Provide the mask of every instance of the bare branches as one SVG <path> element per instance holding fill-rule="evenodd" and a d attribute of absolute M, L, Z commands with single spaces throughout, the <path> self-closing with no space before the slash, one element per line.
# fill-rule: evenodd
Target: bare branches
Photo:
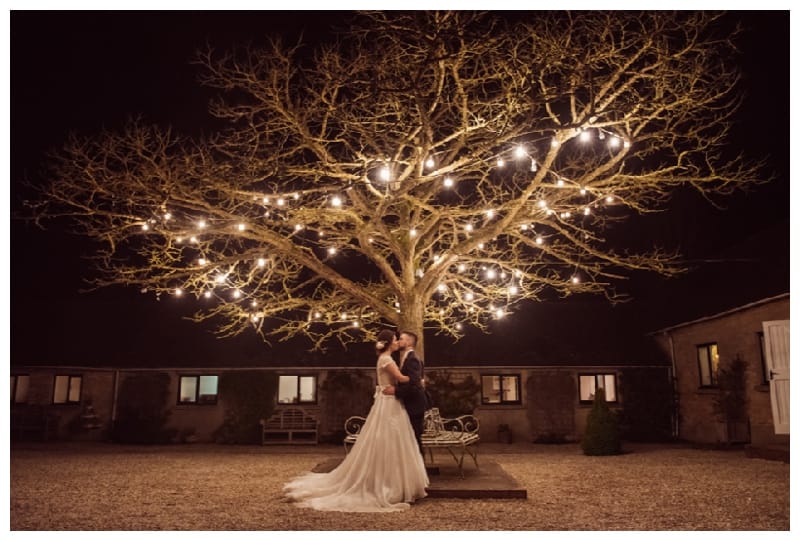
<path fill-rule="evenodd" d="M 715 37 L 714 13 L 543 13 L 514 24 L 471 12 L 360 13 L 351 32 L 314 50 L 273 40 L 265 51 L 246 49 L 219 54 L 209 49 L 198 56 L 203 83 L 224 92 L 210 113 L 229 122 L 229 128 L 208 140 L 194 141 L 134 121 L 123 133 L 102 133 L 91 139 L 71 138 L 52 162 L 52 179 L 35 209 L 36 217 L 72 217 L 76 232 L 100 242 L 98 285 L 129 283 L 160 295 L 195 297 L 202 306 L 195 319 L 217 318 L 223 337 L 249 329 L 284 338 L 305 333 L 318 348 L 334 337 L 343 343 L 368 335 L 377 322 L 418 329 L 428 325 L 457 337 L 467 324 L 483 328 L 490 319 L 507 316 L 521 299 L 536 300 L 544 291 L 601 293 L 615 299 L 613 282 L 632 270 L 678 273 L 677 255 L 654 248 L 650 253 L 630 254 L 603 239 L 604 228 L 630 214 L 664 210 L 674 188 L 689 184 L 711 199 L 759 181 L 759 166 L 728 155 L 726 137 L 740 98 L 735 91 L 738 77 L 728 36 Z"/>

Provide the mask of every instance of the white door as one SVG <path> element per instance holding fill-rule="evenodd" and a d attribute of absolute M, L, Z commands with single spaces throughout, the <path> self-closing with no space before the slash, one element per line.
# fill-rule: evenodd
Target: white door
<path fill-rule="evenodd" d="M 765 352 L 767 368 L 769 376 L 770 392 L 775 434 L 789 434 L 789 370 L 790 366 L 789 345 L 789 319 L 779 321 L 763 321 Z"/>

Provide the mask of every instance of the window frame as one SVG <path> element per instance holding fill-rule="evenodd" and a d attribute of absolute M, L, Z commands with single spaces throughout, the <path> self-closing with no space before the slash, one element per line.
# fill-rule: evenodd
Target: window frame
<path fill-rule="evenodd" d="M 606 394 L 606 404 L 619 404 L 618 377 L 617 372 L 580 372 L 578 375 L 578 393 L 579 404 L 584 405 L 592 405 L 594 401 L 594 397 L 598 388 L 598 378 L 602 377 L 611 376 L 613 379 L 614 391 L 614 399 L 610 400 Z M 592 394 L 592 399 L 583 399 L 581 396 L 581 377 L 593 377 L 594 387 Z M 606 390 L 604 378 L 602 388 Z"/>
<path fill-rule="evenodd" d="M 83 393 L 83 374 L 63 374 L 55 374 L 53 378 L 53 389 L 51 395 L 51 403 L 55 406 L 72 406 L 81 404 Z M 65 401 L 61 402 L 56 402 L 56 398 L 57 382 L 59 377 L 63 377 L 67 378 L 67 388 Z M 80 386 L 77 400 L 70 400 L 73 380 L 75 378 L 80 379 Z"/>
<path fill-rule="evenodd" d="M 481 406 L 517 406 L 522 404 L 521 387 L 521 374 L 516 373 L 512 374 L 491 373 L 480 374 L 480 382 Z M 484 393 L 484 377 L 499 377 L 499 395 L 500 400 L 497 402 L 486 401 Z M 504 379 L 513 379 L 515 383 L 517 400 L 506 400 L 503 395 L 504 384 L 503 386 Z"/>
<path fill-rule="evenodd" d="M 278 388 L 275 397 L 277 407 L 278 406 L 289 406 L 312 405 L 318 404 L 319 386 L 319 378 L 318 374 L 298 374 L 284 373 L 282 374 L 278 374 Z M 295 395 L 297 400 L 292 402 L 280 402 L 280 382 L 282 377 L 291 377 L 296 378 L 296 382 Z M 301 400 L 301 378 L 313 378 L 313 400 Z"/>
<path fill-rule="evenodd" d="M 717 342 L 707 342 L 696 345 L 696 355 L 698 372 L 699 388 L 704 389 L 714 389 L 718 388 L 718 384 L 717 371 L 719 367 L 719 346 Z M 709 382 L 708 384 L 704 383 L 703 378 L 703 373 L 701 355 L 700 357 L 701 350 L 705 350 L 707 355 Z M 716 348 L 717 365 L 716 370 L 714 369 L 711 351 L 712 346 Z"/>
<path fill-rule="evenodd" d="M 177 405 L 188 406 L 213 406 L 218 403 L 219 395 L 219 374 L 203 373 L 201 374 L 180 374 L 179 376 L 177 394 Z M 200 397 L 200 380 L 204 377 L 213 377 L 217 378 L 216 392 L 213 400 L 201 400 Z M 194 401 L 186 401 L 182 400 L 182 382 L 184 378 L 194 378 L 196 382 L 195 387 L 195 392 Z"/>
<path fill-rule="evenodd" d="M 24 373 L 20 373 L 18 374 L 11 374 L 11 377 L 14 378 L 11 390 L 11 394 L 10 401 L 11 405 L 20 404 L 28 404 L 28 395 L 30 387 L 30 374 Z M 19 378 L 22 377 L 27 378 L 28 383 L 25 396 L 25 400 L 17 400 L 19 392 Z"/>

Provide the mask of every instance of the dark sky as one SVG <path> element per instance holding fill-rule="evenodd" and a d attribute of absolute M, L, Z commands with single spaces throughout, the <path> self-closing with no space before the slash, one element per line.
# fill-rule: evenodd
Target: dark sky
<path fill-rule="evenodd" d="M 749 157 L 768 157 L 777 180 L 750 193 L 729 199 L 724 213 L 688 192 L 676 197 L 670 213 L 636 225 L 645 240 L 662 237 L 682 249 L 694 271 L 686 277 L 666 283 L 654 277 L 635 276 L 625 287 L 637 301 L 612 309 L 600 298 L 554 301 L 526 308 L 515 321 L 489 337 L 471 337 L 453 348 L 445 341 L 430 339 L 427 353 L 429 358 L 477 360 L 484 345 L 508 358 L 565 348 L 564 344 L 581 342 L 579 328 L 593 326 L 580 345 L 596 343 L 596 336 L 613 336 L 630 316 L 646 331 L 788 290 L 789 222 L 789 12 L 735 12 L 748 30 L 741 42 L 747 97 L 735 130 L 735 141 Z M 208 42 L 220 49 L 244 42 L 262 43 L 264 33 L 279 32 L 294 35 L 302 28 L 310 39 L 323 34 L 336 13 L 313 17 L 307 12 L 18 12 L 11 12 L 11 162 L 10 207 L 13 212 L 26 194 L 18 182 L 25 177 L 35 182 L 46 151 L 61 144 L 70 129 L 87 135 L 102 127 L 115 128 L 131 114 L 190 134 L 211 128 L 205 105 L 210 94 L 195 82 L 196 68 L 188 64 L 195 50 Z M 115 288 L 91 293 L 78 293 L 88 269 L 81 257 L 86 255 L 86 245 L 62 232 L 59 224 L 49 224 L 46 233 L 12 220 L 10 252 L 10 357 L 13 364 L 183 365 L 197 363 L 218 365 L 271 363 L 286 364 L 303 355 L 300 347 L 267 348 L 253 335 L 219 342 L 200 326 L 180 319 L 191 312 L 183 305 L 162 301 L 130 289 Z M 358 348 L 335 355 L 345 360 L 362 354 Z"/>

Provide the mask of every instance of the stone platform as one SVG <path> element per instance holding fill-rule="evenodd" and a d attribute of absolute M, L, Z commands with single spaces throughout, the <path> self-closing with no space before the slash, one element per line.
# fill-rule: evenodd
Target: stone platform
<path fill-rule="evenodd" d="M 427 491 L 430 498 L 504 499 L 527 499 L 527 491 L 495 461 L 479 458 L 480 467 L 476 469 L 473 463 L 463 465 L 463 480 L 455 464 L 449 465 L 444 463 L 428 467 L 430 485 Z M 331 471 L 341 463 L 342 458 L 333 458 L 317 465 L 312 471 L 322 473 Z"/>

